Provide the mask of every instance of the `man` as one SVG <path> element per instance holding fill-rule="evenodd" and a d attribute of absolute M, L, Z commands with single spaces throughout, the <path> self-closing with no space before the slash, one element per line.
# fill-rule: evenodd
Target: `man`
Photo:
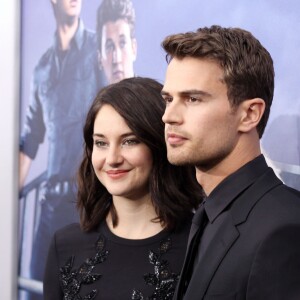
<path fill-rule="evenodd" d="M 39 146 L 43 141 L 46 134 L 48 142 L 48 157 L 45 195 L 41 202 L 41 214 L 38 223 L 32 252 L 31 271 L 33 279 L 42 280 L 49 242 L 53 233 L 59 228 L 78 219 L 74 205 L 76 199 L 73 184 L 74 178 L 81 159 L 82 151 L 82 129 L 85 119 L 85 115 L 99 88 L 99 72 L 97 60 L 96 41 L 96 35 L 85 29 L 83 23 L 80 19 L 81 0 L 72 1 L 68 0 L 51 0 L 57 26 L 53 44 L 40 59 L 34 71 L 30 103 L 26 119 L 25 128 L 21 138 L 20 153 L 20 188 L 23 185 L 32 161 L 36 156 Z"/>
<path fill-rule="evenodd" d="M 135 12 L 131 0 L 103 0 L 98 9 L 97 16 L 97 28 L 98 50 L 98 59 L 100 68 L 104 70 L 107 81 L 109 84 L 117 82 L 125 78 L 129 78 L 134 76 L 134 69 L 133 64 L 136 59 L 137 51 L 137 43 L 135 37 Z"/>
<path fill-rule="evenodd" d="M 169 161 L 176 165 L 190 164 L 195 166 L 197 179 L 203 188 L 207 197 L 196 213 L 191 228 L 186 259 L 174 299 L 239 299 L 243 300 L 278 299 L 300 299 L 300 193 L 284 185 L 267 165 L 260 151 L 259 143 L 268 119 L 273 96 L 274 84 L 274 72 L 272 59 L 269 53 L 251 33 L 241 29 L 213 26 L 188 33 L 169 36 L 163 42 L 169 61 L 162 94 L 166 102 L 166 110 L 163 117 Z"/>

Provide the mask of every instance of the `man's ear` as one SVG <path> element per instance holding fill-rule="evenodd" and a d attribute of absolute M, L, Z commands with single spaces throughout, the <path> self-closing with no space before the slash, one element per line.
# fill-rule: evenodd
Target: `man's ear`
<path fill-rule="evenodd" d="M 243 101 L 240 105 L 238 109 L 240 112 L 241 116 L 239 128 L 238 128 L 240 132 L 248 132 L 255 128 L 255 130 L 262 117 L 264 113 L 265 109 L 265 102 L 263 99 L 259 98 L 253 98 L 255 99 L 251 99 Z"/>
<path fill-rule="evenodd" d="M 132 38 L 132 47 L 133 57 L 133 61 L 135 61 L 137 56 L 137 42 L 136 38 Z"/>

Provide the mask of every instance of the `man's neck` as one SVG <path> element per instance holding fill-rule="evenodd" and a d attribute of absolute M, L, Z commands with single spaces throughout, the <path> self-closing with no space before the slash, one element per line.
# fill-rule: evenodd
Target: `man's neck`
<path fill-rule="evenodd" d="M 58 22 L 57 23 L 57 33 L 61 50 L 64 51 L 69 49 L 70 47 L 70 43 L 73 38 L 75 35 L 79 25 L 79 18 L 74 18 L 66 20 Z"/>
<path fill-rule="evenodd" d="M 208 169 L 209 168 L 203 168 L 200 166 L 196 166 L 196 174 L 197 180 L 202 187 L 207 197 L 223 180 L 249 162 L 261 154 L 260 147 L 255 145 L 251 146 L 247 148 L 235 149 L 229 155 L 217 164 Z"/>

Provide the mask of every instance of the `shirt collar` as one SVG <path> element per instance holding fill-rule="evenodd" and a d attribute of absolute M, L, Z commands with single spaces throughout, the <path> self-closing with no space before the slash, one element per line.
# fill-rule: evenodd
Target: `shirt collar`
<path fill-rule="evenodd" d="M 74 36 L 71 41 L 71 48 L 73 45 L 76 46 L 79 51 L 82 47 L 84 40 L 84 32 L 85 28 L 82 20 L 80 19 L 79 18 L 79 22 L 77 30 Z M 56 50 L 59 50 L 59 41 L 57 33 L 57 31 L 56 30 L 54 37 L 54 45 Z"/>
<path fill-rule="evenodd" d="M 236 199 L 238 195 L 239 195 L 251 185 L 253 184 L 256 179 L 268 169 L 264 156 L 262 154 L 257 157 L 243 166 L 239 169 L 224 179 L 211 193 L 206 199 L 205 208 L 208 217 L 211 224 L 224 209 Z"/>

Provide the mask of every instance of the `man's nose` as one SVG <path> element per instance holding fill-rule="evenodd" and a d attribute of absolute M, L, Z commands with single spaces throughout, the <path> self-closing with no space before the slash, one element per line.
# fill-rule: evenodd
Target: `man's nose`
<path fill-rule="evenodd" d="M 175 101 L 173 99 L 173 101 L 167 104 L 162 119 L 165 124 L 178 124 L 182 123 L 182 109 L 183 109 L 180 103 L 181 102 Z"/>
<path fill-rule="evenodd" d="M 119 47 L 115 47 L 113 51 L 113 63 L 119 63 L 121 60 L 121 49 Z"/>

